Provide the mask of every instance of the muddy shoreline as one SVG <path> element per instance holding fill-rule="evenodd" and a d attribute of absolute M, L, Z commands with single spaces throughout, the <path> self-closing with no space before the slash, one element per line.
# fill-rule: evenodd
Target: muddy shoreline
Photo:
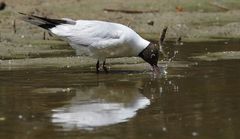
<path fill-rule="evenodd" d="M 166 35 L 167 41 L 175 42 L 181 36 L 184 45 L 185 42 L 193 42 L 216 41 L 227 42 L 240 39 L 240 17 L 238 16 L 240 11 L 239 1 L 235 0 L 230 1 L 224 0 L 220 3 L 220 7 L 212 4 L 204 0 L 200 2 L 194 2 L 187 0 L 177 1 L 171 0 L 167 2 L 158 2 L 157 0 L 149 1 L 141 0 L 137 2 L 129 1 L 119 1 L 115 0 L 110 3 L 106 0 L 100 1 L 93 0 L 87 1 L 70 0 L 69 2 L 60 2 L 56 0 L 42 2 L 34 0 L 35 1 L 29 1 L 25 0 L 21 1 L 8 0 L 6 2 L 7 6 L 0 14 L 0 67 L 6 67 L 10 61 L 13 67 L 19 65 L 29 65 L 36 65 L 46 67 L 45 65 L 55 66 L 59 67 L 79 65 L 90 65 L 94 66 L 94 60 L 87 57 L 76 57 L 74 51 L 67 43 L 60 40 L 56 37 L 52 36 L 43 30 L 24 22 L 19 19 L 20 16 L 17 11 L 55 18 L 68 17 L 75 19 L 95 19 L 121 23 L 129 26 L 145 38 L 152 41 L 157 41 L 162 28 L 166 26 L 170 27 Z M 129 14 L 118 12 L 108 12 L 103 10 L 106 8 L 132 10 L 148 10 L 159 11 L 152 13 Z M 142 61 L 136 58 L 119 58 L 121 59 L 110 60 L 124 65 L 124 61 L 133 61 L 140 64 Z M 221 9 L 224 5 L 225 10 Z M 13 24 L 17 27 L 15 29 Z M 65 5 L 64 7 L 59 5 Z"/>

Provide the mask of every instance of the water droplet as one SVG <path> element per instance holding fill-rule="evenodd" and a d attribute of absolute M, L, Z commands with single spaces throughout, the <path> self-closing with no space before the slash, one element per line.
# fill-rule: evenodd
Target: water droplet
<path fill-rule="evenodd" d="M 198 136 L 198 133 L 196 132 L 192 132 L 192 136 Z"/>
<path fill-rule="evenodd" d="M 163 126 L 162 131 L 166 132 L 168 130 L 166 129 L 168 128 L 164 127 Z"/>
<path fill-rule="evenodd" d="M 174 91 L 177 92 L 178 92 L 179 89 L 178 86 L 174 85 Z"/>
<path fill-rule="evenodd" d="M 0 117 L 0 121 L 5 121 L 7 119 L 4 117 Z"/>
<path fill-rule="evenodd" d="M 160 93 L 164 92 L 163 91 L 163 88 L 162 87 L 158 88 L 160 89 Z"/>
<path fill-rule="evenodd" d="M 154 98 L 154 96 L 152 94 L 151 97 L 152 101 Z"/>
<path fill-rule="evenodd" d="M 68 93 L 71 92 L 71 88 L 65 88 L 67 89 L 62 89 L 62 92 Z"/>
<path fill-rule="evenodd" d="M 19 115 L 18 118 L 21 119 L 24 117 L 21 115 Z"/>

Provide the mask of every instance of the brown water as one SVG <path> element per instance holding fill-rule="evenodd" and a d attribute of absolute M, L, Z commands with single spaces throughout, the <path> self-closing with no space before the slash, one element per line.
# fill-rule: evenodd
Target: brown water
<path fill-rule="evenodd" d="M 0 71 L 0 138 L 6 139 L 11 138 L 15 138 L 19 139 L 24 138 L 69 138 L 124 139 L 124 138 L 135 139 L 159 138 L 178 139 L 198 138 L 201 139 L 235 139 L 240 138 L 240 60 L 221 60 L 210 62 L 206 62 L 188 58 L 190 57 L 204 54 L 208 52 L 236 51 L 240 49 L 238 41 L 232 41 L 227 44 L 223 42 L 191 43 L 186 43 L 175 48 L 172 44 L 168 44 L 172 48 L 176 49 L 180 52 L 175 59 L 176 63 L 181 63 L 181 61 L 186 61 L 183 63 L 198 63 L 197 65 L 181 66 L 170 67 L 166 69 L 167 75 L 154 79 L 150 72 L 138 70 L 114 69 L 108 74 L 103 74 L 97 75 L 87 67 L 83 69 L 79 68 L 59 69 L 55 68 L 48 69 L 4 70 Z"/>

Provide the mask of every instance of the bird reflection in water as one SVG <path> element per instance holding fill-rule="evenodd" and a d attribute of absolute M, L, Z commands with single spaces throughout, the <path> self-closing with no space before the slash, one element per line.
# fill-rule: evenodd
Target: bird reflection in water
<path fill-rule="evenodd" d="M 157 79 L 151 80 L 147 80 L 132 82 L 125 80 L 118 81 L 114 83 L 112 82 L 99 83 L 98 86 L 86 86 L 76 89 L 76 96 L 71 99 L 68 104 L 62 107 L 58 108 L 52 110 L 52 122 L 58 125 L 62 126 L 63 130 L 83 129 L 87 130 L 91 130 L 97 127 L 105 126 L 120 123 L 125 122 L 134 117 L 139 109 L 143 109 L 149 106 L 153 95 L 156 95 L 156 92 L 151 92 L 154 90 L 161 90 L 161 83 Z"/>
<path fill-rule="evenodd" d="M 127 121 L 128 119 L 133 117 L 136 115 L 136 111 L 144 108 L 150 104 L 150 100 L 141 94 L 139 92 L 138 88 L 135 83 L 130 83 L 125 81 L 121 81 L 114 84 L 110 83 L 106 84 L 100 84 L 96 87 L 84 87 L 80 89 L 76 89 L 76 96 L 70 100 L 69 104 L 61 108 L 53 109 L 52 122 L 54 123 L 58 123 L 62 125 L 64 129 L 69 130 L 74 128 L 87 129 L 91 129 L 95 127 L 104 126 L 113 124 Z"/>

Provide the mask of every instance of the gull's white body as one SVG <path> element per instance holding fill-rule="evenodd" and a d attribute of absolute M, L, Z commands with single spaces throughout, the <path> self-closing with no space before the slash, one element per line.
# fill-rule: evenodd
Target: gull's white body
<path fill-rule="evenodd" d="M 87 55 L 91 56 L 100 60 L 105 60 L 106 58 L 129 57 L 134 56 L 138 56 L 138 54 L 148 46 L 150 42 L 146 40 L 141 37 L 134 31 L 130 28 L 121 24 L 114 23 L 101 21 L 89 20 L 78 20 L 74 22 L 73 20 L 74 24 L 61 24 L 49 30 L 55 35 L 59 36 L 65 40 L 67 40 L 70 45 L 76 50 L 77 55 Z"/>

